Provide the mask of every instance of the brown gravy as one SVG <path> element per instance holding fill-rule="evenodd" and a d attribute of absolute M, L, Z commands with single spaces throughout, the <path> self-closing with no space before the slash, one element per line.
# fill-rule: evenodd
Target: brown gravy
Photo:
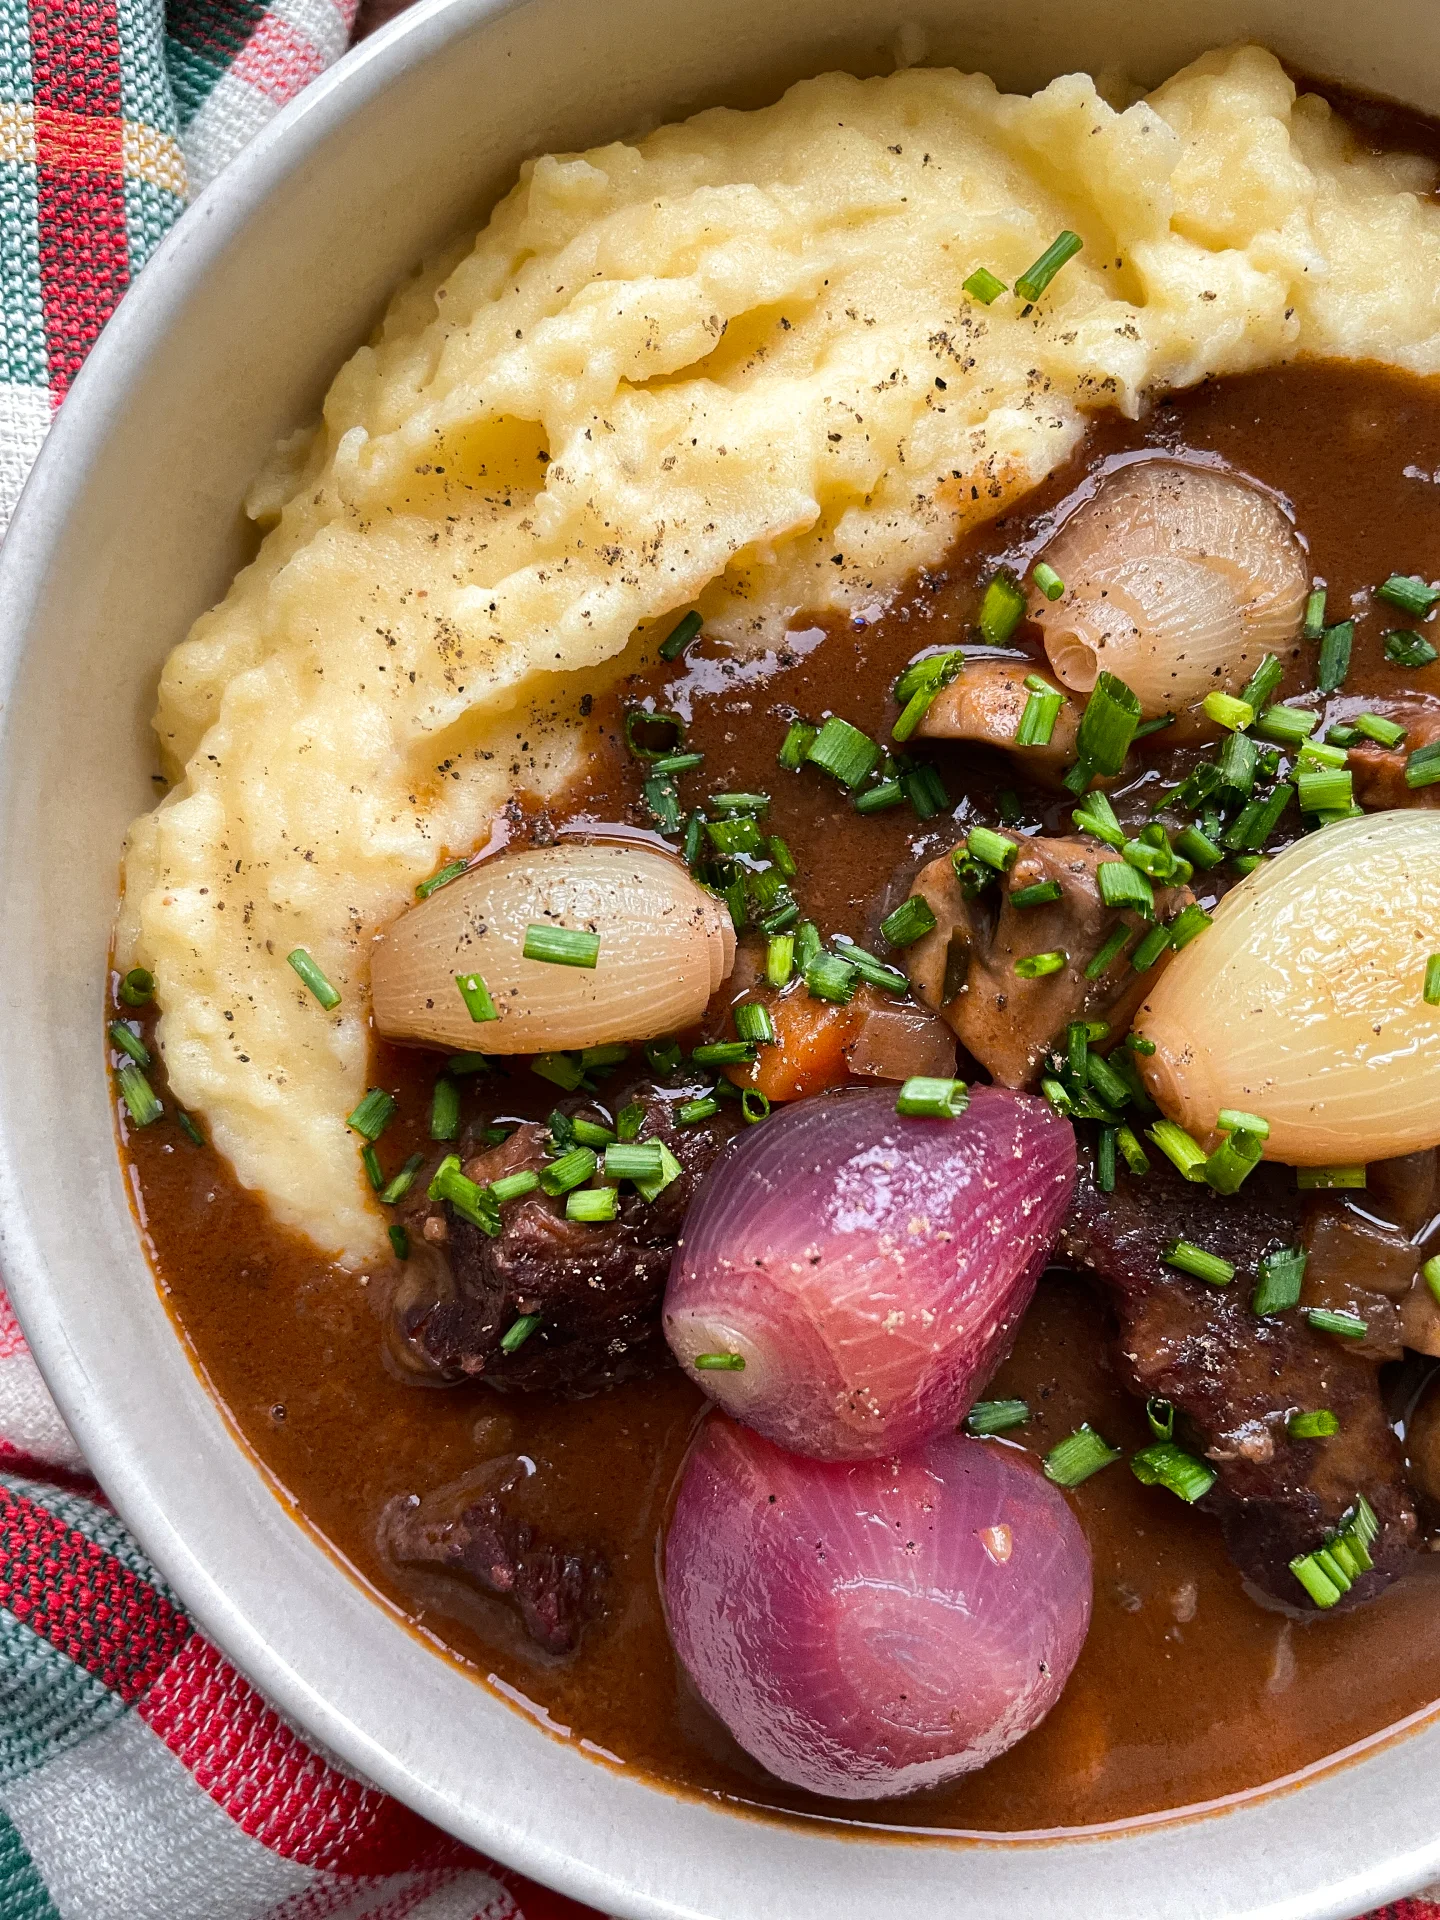
<path fill-rule="evenodd" d="M 395 1379 L 380 1358 L 385 1275 L 344 1275 L 274 1223 L 213 1152 L 192 1148 L 168 1121 L 128 1137 L 148 1245 L 171 1311 L 209 1383 L 258 1457 L 312 1526 L 387 1603 L 457 1661 L 518 1691 L 559 1730 L 668 1784 L 766 1809 L 857 1818 L 775 1782 L 739 1750 L 679 1676 L 659 1608 L 654 1561 L 663 1509 L 701 1400 L 677 1374 L 579 1403 L 499 1396 L 485 1388 L 425 1389 Z M 1289 499 L 1336 618 L 1360 595 L 1349 695 L 1412 691 L 1417 676 L 1384 661 L 1379 638 L 1401 620 L 1372 608 L 1364 591 L 1396 570 L 1435 574 L 1440 477 L 1440 385 L 1373 367 L 1308 363 L 1212 384 L 1169 399 L 1140 424 L 1101 417 L 1069 468 L 957 552 L 881 619 L 797 633 L 785 656 L 737 666 L 701 640 L 688 663 L 650 665 L 632 648 L 616 685 L 573 714 L 593 735 L 591 772 L 573 807 L 612 820 L 638 801 L 639 776 L 618 735 L 621 706 L 643 696 L 687 711 L 706 766 L 681 789 L 687 806 L 711 790 L 760 789 L 774 796 L 768 826 L 787 838 L 800 864 L 802 909 L 825 929 L 868 939 L 896 872 L 954 844 L 950 816 L 919 824 L 908 807 L 861 819 L 831 782 L 781 773 L 774 757 L 792 709 L 815 719 L 832 707 L 879 738 L 888 733 L 890 682 L 918 650 L 965 637 L 987 572 L 1043 538 L 1043 514 L 1101 464 L 1143 447 L 1222 457 Z M 1354 1614 L 1300 1622 L 1263 1608 L 1244 1593 L 1211 1521 L 1116 1467 L 1072 1495 L 1094 1549 L 1096 1593 L 1091 1637 L 1061 1703 L 1041 1727 L 990 1768 L 940 1792 L 864 1809 L 863 1821 L 888 1828 L 1030 1831 L 1122 1820 L 1235 1794 L 1300 1770 L 1440 1700 L 1435 1580 L 1416 1576 Z M 553 1538 L 602 1548 L 613 1566 L 609 1611 L 568 1664 L 534 1653 L 497 1603 L 406 1583 L 381 1561 L 375 1529 L 387 1501 L 453 1481 L 498 1454 L 532 1459 L 528 1495 Z M 1104 1307 L 1082 1280 L 1049 1278 L 991 1392 L 1026 1396 L 1038 1416 L 1015 1436 L 1041 1453 L 1085 1418 L 1127 1450 L 1146 1442 L 1142 1412 L 1107 1372 Z M 933 752 L 959 814 L 993 821 L 995 788 L 1015 788 L 1028 822 L 1069 813 L 982 752 L 937 745 Z M 376 1046 L 371 1081 L 397 1093 L 401 1112 L 381 1143 L 387 1168 L 428 1143 L 424 1133 L 434 1057 Z M 503 1082 L 466 1082 L 466 1113 L 546 1113 L 556 1093 L 519 1064 Z M 1313 650 L 1303 647 L 1286 694 L 1313 679 Z M 534 829 L 521 804 L 514 829 Z"/>

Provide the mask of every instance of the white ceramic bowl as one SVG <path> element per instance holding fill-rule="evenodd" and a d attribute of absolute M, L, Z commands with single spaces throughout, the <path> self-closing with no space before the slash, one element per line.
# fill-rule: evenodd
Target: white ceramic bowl
<path fill-rule="evenodd" d="M 1034 1920 L 1345 1916 L 1440 1874 L 1440 1723 L 1419 1727 L 1237 1806 L 1067 1839 L 888 1841 L 734 1816 L 599 1764 L 427 1650 L 316 1544 L 281 1504 L 210 1400 L 166 1318 L 139 1246 L 117 1162 L 99 1024 L 122 829 L 151 799 L 148 724 L 160 662 L 197 613 L 220 596 L 242 553 L 240 500 L 270 443 L 314 410 L 333 372 L 368 330 L 388 290 L 427 247 L 483 216 L 525 155 L 625 135 L 714 102 L 757 103 L 803 73 L 889 70 L 901 28 L 907 54 L 991 71 L 1003 85 L 1029 88 L 1064 70 L 1121 66 L 1152 83 L 1207 46 L 1250 34 L 1308 70 L 1440 109 L 1440 5 L 1424 0 L 993 0 L 427 0 L 315 84 L 204 196 L 148 267 L 82 372 L 26 493 L 0 562 L 0 1260 L 28 1337 L 69 1423 L 115 1503 L 206 1630 L 281 1708 L 360 1771 L 478 1847 L 613 1914 L 669 1920 L 865 1920 L 901 1913 L 954 1920 L 1014 1911 Z"/>

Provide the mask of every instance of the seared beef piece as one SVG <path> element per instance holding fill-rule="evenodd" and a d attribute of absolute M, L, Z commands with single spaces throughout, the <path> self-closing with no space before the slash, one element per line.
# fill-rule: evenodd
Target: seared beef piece
<path fill-rule="evenodd" d="M 1399 1360 L 1403 1346 L 1440 1356 L 1440 1306 L 1421 1277 L 1420 1266 L 1434 1249 L 1431 1229 L 1440 1211 L 1440 1155 L 1433 1149 L 1369 1165 L 1365 1190 L 1310 1193 L 1305 1200 L 1301 1240 L 1308 1253 L 1302 1306 L 1354 1312 L 1367 1322 L 1367 1336 L 1356 1346 L 1378 1360 Z"/>
<path fill-rule="evenodd" d="M 1409 1477 L 1423 1511 L 1432 1527 L 1440 1530 L 1440 1368 L 1431 1376 L 1407 1424 L 1406 1448 Z"/>
<path fill-rule="evenodd" d="M 493 1463 L 503 1470 L 486 1469 L 482 1477 L 493 1484 L 477 1486 L 474 1476 L 421 1497 L 397 1500 L 388 1508 L 382 1526 L 382 1546 L 400 1569 L 449 1575 L 512 1603 L 531 1638 L 552 1655 L 573 1653 L 585 1626 L 603 1611 L 602 1589 L 610 1570 L 604 1555 L 592 1550 L 567 1551 L 546 1540 L 511 1510 L 510 1499 L 527 1470 L 516 1463 Z"/>
<path fill-rule="evenodd" d="M 564 1202 L 537 1190 L 502 1207 L 502 1233 L 493 1239 L 445 1204 L 423 1199 L 430 1171 L 417 1184 L 418 1203 L 409 1220 L 413 1254 L 392 1310 L 392 1350 L 406 1368 L 451 1382 L 476 1377 L 501 1390 L 547 1389 L 582 1395 L 651 1373 L 669 1361 L 659 1324 L 659 1307 L 676 1238 L 699 1181 L 741 1125 L 736 1106 L 725 1105 L 709 1120 L 678 1127 L 671 1118 L 677 1102 L 696 1096 L 694 1086 L 672 1091 L 644 1081 L 616 1096 L 616 1110 L 634 1100 L 646 1109 L 640 1137 L 665 1142 L 683 1170 L 652 1203 L 623 1187 L 616 1221 L 590 1224 L 566 1219 Z M 460 1153 L 464 1172 L 480 1185 L 524 1169 L 542 1170 L 548 1162 L 548 1129 L 527 1122 L 500 1147 Z M 541 1324 L 509 1355 L 501 1340 L 519 1318 L 538 1314 Z M 603 1119 L 599 1111 L 571 1101 L 561 1109 Z"/>
<path fill-rule="evenodd" d="M 1355 801 L 1368 811 L 1440 806 L 1440 783 L 1412 789 L 1405 782 L 1405 766 L 1409 753 L 1440 740 L 1440 699 L 1419 693 L 1401 698 L 1356 698 L 1333 703 L 1327 711 L 1332 722 L 1351 717 L 1352 713 L 1371 712 L 1394 721 L 1406 729 L 1406 737 L 1398 748 L 1386 748 L 1361 737 L 1348 749 Z"/>
<path fill-rule="evenodd" d="M 1398 1442 L 1385 1417 L 1374 1362 L 1333 1336 L 1313 1331 L 1298 1311 L 1260 1319 L 1249 1302 L 1262 1254 L 1298 1242 L 1298 1209 L 1289 1171 L 1262 1165 L 1250 1176 L 1240 1197 L 1226 1199 L 1183 1179 L 1162 1160 L 1138 1181 L 1121 1171 L 1113 1194 L 1095 1188 L 1093 1157 L 1083 1146 L 1076 1203 L 1059 1242 L 1065 1257 L 1095 1272 L 1109 1289 L 1119 1321 L 1118 1353 L 1127 1382 L 1137 1394 L 1168 1399 L 1180 1415 L 1181 1438 L 1207 1455 L 1220 1477 L 1200 1504 L 1217 1515 L 1232 1559 L 1259 1588 L 1302 1611 L 1311 1605 L 1289 1569 L 1290 1559 L 1315 1548 L 1362 1493 L 1382 1525 L 1371 1553 L 1376 1567 L 1357 1581 L 1341 1605 L 1364 1601 L 1416 1563 L 1417 1524 Z M 1164 1265 L 1163 1249 L 1182 1236 L 1235 1264 L 1234 1283 L 1216 1289 Z M 1285 1431 L 1290 1414 L 1324 1408 L 1337 1414 L 1340 1432 L 1324 1440 L 1294 1440 Z"/>
<path fill-rule="evenodd" d="M 1148 925 L 1137 913 L 1108 908 L 1100 898 L 1096 873 L 1102 859 L 1114 860 L 1114 852 L 1091 839 L 1024 838 L 1012 869 L 973 900 L 966 900 L 948 854 L 922 868 L 910 890 L 924 898 L 937 919 L 936 929 L 905 950 L 905 964 L 916 995 L 926 1005 L 939 1010 L 965 1046 L 1002 1086 L 1021 1088 L 1037 1083 L 1046 1051 L 1061 1040 L 1068 1022 L 1103 1019 L 1117 1040 L 1159 975 L 1165 957 L 1146 973 L 1137 973 L 1122 956 L 1094 982 L 1085 979 L 1085 967 L 1122 923 L 1137 940 Z M 1063 950 L 1070 963 L 1062 970 L 1030 981 L 1015 976 L 1015 962 L 1026 955 Z M 1009 903 L 1013 892 L 1052 879 L 1061 885 L 1062 897 L 1052 903 L 1017 909 Z M 1156 888 L 1157 912 L 1167 919 L 1194 898 L 1187 888 Z"/>
<path fill-rule="evenodd" d="M 1029 696 L 1023 681 L 1035 670 L 1031 662 L 1015 660 L 974 661 L 933 700 L 917 730 L 917 738 L 957 739 L 1011 750 Z M 1075 760 L 1075 743 L 1082 706 L 1068 698 L 1058 713 L 1049 745 L 1016 750 L 1026 778 L 1058 786 L 1064 773 Z"/>

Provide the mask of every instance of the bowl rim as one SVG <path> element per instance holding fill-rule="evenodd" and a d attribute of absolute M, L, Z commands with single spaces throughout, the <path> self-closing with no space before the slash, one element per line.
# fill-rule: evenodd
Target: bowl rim
<path fill-rule="evenodd" d="M 405 1804 L 503 1862 L 602 1910 L 646 1920 L 752 1920 L 761 1909 L 693 1904 L 687 1886 L 637 1883 L 626 1847 L 629 1814 L 613 1814 L 619 1845 L 579 1854 L 561 1841 L 457 1805 L 444 1786 L 365 1736 L 228 1596 L 148 1485 L 116 1409 L 98 1400 L 45 1263 L 7 1128 L 0 1124 L 0 1265 L 41 1374 L 117 1510 L 205 1632 L 249 1679 L 313 1740 Z M 266 196 L 409 70 L 490 21 L 543 4 L 545 0 L 421 0 L 348 52 L 269 122 L 201 194 L 159 247 L 104 329 L 48 434 L 0 552 L 0 715 L 7 715 L 26 648 L 28 623 L 83 476 L 123 411 L 130 361 L 151 356 L 213 262 L 238 236 Z M 1180 1835 L 1209 1831 L 1219 1853 L 1238 1852 L 1258 1866 L 1278 1830 L 1270 1816 L 1294 1795 L 1308 1795 L 1334 1819 L 1347 1804 L 1346 1777 L 1358 1766 L 1377 1769 L 1416 1739 L 1440 1755 L 1440 1707 L 1424 1715 L 1432 1736 L 1395 1732 L 1374 1736 L 1355 1757 L 1340 1756 L 1231 1805 L 1187 1810 L 1110 1830 L 1043 1836 L 959 1837 L 930 1844 L 930 1857 L 1021 1858 L 1036 1850 L 1070 1860 L 1063 1897 L 1031 1899 L 1032 1916 L 1105 1911 L 1117 1845 L 1134 1858 L 1135 1911 L 1169 1911 L 1153 1905 L 1157 1873 L 1182 1886 L 1172 1842 Z M 1403 1893 L 1440 1873 L 1440 1833 L 1419 1823 L 1379 1856 L 1286 1890 L 1261 1874 L 1225 1911 L 1252 1920 L 1335 1920 Z M 764 1825 L 791 1836 L 794 1870 L 840 1851 L 831 1832 Z M 275 1512 L 280 1512 L 277 1488 L 219 1408 L 217 1416 Z M 624 1791 L 700 1810 L 701 1801 L 631 1777 Z M 707 1805 L 700 1819 L 756 1832 L 756 1822 Z M 902 1859 L 911 1849 L 881 1836 L 868 1853 Z M 367 1607 L 385 1612 L 355 1574 L 342 1572 Z M 311 1537 L 314 1551 L 341 1568 L 338 1557 Z M 517 1730 L 526 1722 L 490 1693 Z M 612 1770 L 583 1761 L 595 1777 L 617 1779 Z M 925 1889 L 907 1878 L 908 1897 Z"/>

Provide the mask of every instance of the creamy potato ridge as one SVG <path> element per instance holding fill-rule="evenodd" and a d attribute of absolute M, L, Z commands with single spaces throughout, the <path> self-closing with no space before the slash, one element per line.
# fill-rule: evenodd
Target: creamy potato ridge
<path fill-rule="evenodd" d="M 1249 47 L 1211 54 L 1120 112 L 1083 76 L 1062 77 L 1032 98 L 1002 95 L 983 77 L 917 69 L 866 82 L 835 74 L 801 84 L 763 112 L 711 111 L 641 141 L 530 162 L 483 232 L 399 291 L 375 336 L 337 375 L 318 427 L 287 440 L 252 491 L 251 514 L 268 531 L 256 559 L 167 662 L 155 724 L 175 787 L 129 836 L 118 955 L 154 969 L 171 1088 L 282 1220 L 357 1267 L 384 1251 L 384 1226 L 343 1119 L 365 1087 L 369 942 L 446 855 L 480 845 L 512 792 L 554 793 L 575 765 L 580 697 L 642 632 L 698 605 L 711 633 L 744 650 L 769 644 L 805 609 L 867 610 L 1052 469 L 1082 436 L 1084 408 L 1138 409 L 1156 392 L 1304 353 L 1373 357 L 1426 373 L 1440 368 L 1440 218 L 1428 162 L 1359 153 L 1323 101 L 1296 93 L 1271 55 Z M 1086 243 L 1033 310 L 1009 295 L 983 308 L 960 285 L 981 264 L 1011 283 L 1064 226 Z M 327 1015 L 284 963 L 305 945 L 344 997 Z"/>

